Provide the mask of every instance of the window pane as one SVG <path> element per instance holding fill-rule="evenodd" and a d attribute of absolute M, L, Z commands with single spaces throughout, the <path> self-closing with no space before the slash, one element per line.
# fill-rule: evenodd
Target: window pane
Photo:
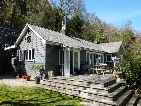
<path fill-rule="evenodd" d="M 22 52 L 23 51 L 19 50 L 19 60 L 22 60 Z"/>
<path fill-rule="evenodd" d="M 25 52 L 26 56 L 25 54 L 26 60 L 28 60 L 28 50 L 25 50 L 26 54 Z"/>
<path fill-rule="evenodd" d="M 111 59 L 111 55 L 107 55 L 107 61 L 113 61 Z"/>
<path fill-rule="evenodd" d="M 89 62 L 91 68 L 92 66 L 92 54 L 90 54 L 90 59 Z"/>
<path fill-rule="evenodd" d="M 34 57 L 34 49 L 32 49 L 32 60 Z"/>
<path fill-rule="evenodd" d="M 29 50 L 29 55 L 28 53 L 29 57 L 29 60 L 33 60 L 31 58 L 31 50 Z"/>
<path fill-rule="evenodd" d="M 74 52 L 74 68 L 78 68 L 78 52 Z"/>
<path fill-rule="evenodd" d="M 104 63 L 103 59 L 103 55 L 101 55 L 101 63 Z"/>
<path fill-rule="evenodd" d="M 89 53 L 87 53 L 87 62 L 89 62 Z"/>
<path fill-rule="evenodd" d="M 64 64 L 64 51 L 62 50 L 60 50 L 60 64 Z"/>

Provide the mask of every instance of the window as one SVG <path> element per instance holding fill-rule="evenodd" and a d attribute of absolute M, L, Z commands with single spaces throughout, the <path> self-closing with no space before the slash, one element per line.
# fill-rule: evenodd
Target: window
<path fill-rule="evenodd" d="M 31 36 L 28 36 L 27 39 L 27 43 L 30 43 L 31 41 Z"/>
<path fill-rule="evenodd" d="M 17 50 L 17 54 L 19 61 L 22 61 L 22 51 L 21 50 Z"/>
<path fill-rule="evenodd" d="M 59 64 L 62 65 L 64 64 L 64 51 L 63 50 L 59 50 Z"/>
<path fill-rule="evenodd" d="M 112 62 L 112 57 L 111 59 L 112 55 L 113 54 L 106 54 L 106 62 Z"/>
<path fill-rule="evenodd" d="M 24 60 L 27 61 L 32 61 L 32 60 L 34 57 L 34 49 L 30 49 L 28 50 L 24 50 Z"/>

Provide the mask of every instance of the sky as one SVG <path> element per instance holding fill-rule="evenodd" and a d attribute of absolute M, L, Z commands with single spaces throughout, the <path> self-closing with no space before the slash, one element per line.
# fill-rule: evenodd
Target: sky
<path fill-rule="evenodd" d="M 101 20 L 118 28 L 122 26 L 126 23 L 128 22 L 126 21 L 131 21 L 132 23 L 131 25 L 134 30 L 141 31 L 141 0 L 84 0 L 87 12 L 90 13 L 95 13 Z"/>

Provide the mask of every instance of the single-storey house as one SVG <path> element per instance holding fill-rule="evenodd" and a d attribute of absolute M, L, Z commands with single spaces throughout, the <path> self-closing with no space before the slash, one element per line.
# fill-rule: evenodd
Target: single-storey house
<path fill-rule="evenodd" d="M 52 70 L 54 75 L 55 76 L 59 75 L 63 75 L 67 76 L 71 74 L 75 74 L 75 71 L 81 69 L 82 65 L 86 65 L 86 68 L 94 67 L 95 64 L 101 63 L 105 63 L 112 64 L 111 57 L 115 57 L 115 56 L 119 58 L 122 53 L 124 49 L 123 50 L 122 42 L 114 42 L 101 44 L 97 44 L 90 42 L 77 38 L 71 36 L 67 36 L 64 34 L 50 30 L 44 28 L 29 24 L 26 24 L 26 25 L 17 40 L 15 44 L 10 47 L 7 47 L 5 50 L 12 48 L 17 48 L 17 56 L 20 64 L 23 64 L 27 74 L 31 75 L 34 78 L 35 74 L 31 69 L 33 65 L 38 65 L 43 64 L 44 66 L 45 71 L 49 71 Z"/>

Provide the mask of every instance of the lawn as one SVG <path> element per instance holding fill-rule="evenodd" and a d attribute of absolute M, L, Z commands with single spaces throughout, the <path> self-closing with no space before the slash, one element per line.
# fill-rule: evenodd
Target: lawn
<path fill-rule="evenodd" d="M 80 104 L 80 100 L 76 99 L 73 99 L 68 96 L 61 94 L 60 93 L 47 90 L 46 90 L 42 88 L 35 87 L 31 88 L 21 87 L 12 87 L 4 85 L 0 85 L 0 106 L 34 106 L 32 105 L 37 106 L 47 106 L 64 105 L 72 105 L 79 106 L 77 105 L 81 106 L 79 105 L 83 106 Z"/>

